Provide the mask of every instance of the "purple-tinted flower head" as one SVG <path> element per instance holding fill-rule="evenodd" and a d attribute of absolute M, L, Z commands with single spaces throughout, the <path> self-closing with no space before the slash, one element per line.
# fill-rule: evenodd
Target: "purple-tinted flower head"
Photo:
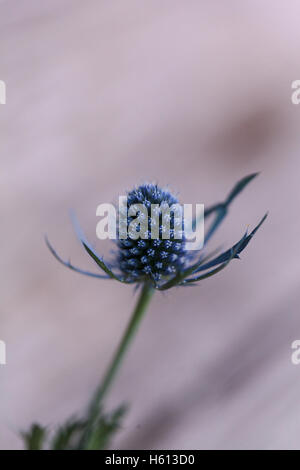
<path fill-rule="evenodd" d="M 127 196 L 127 210 L 131 207 L 141 203 L 147 209 L 148 215 L 148 238 L 133 240 L 128 233 L 127 239 L 118 239 L 118 263 L 120 270 L 126 277 L 130 278 L 133 276 L 136 281 L 142 281 L 149 279 L 157 281 L 170 274 L 181 271 L 188 258 L 188 254 L 185 248 L 185 237 L 183 232 L 182 238 L 175 238 L 176 234 L 174 228 L 176 220 L 174 211 L 170 210 L 170 216 L 163 216 L 162 209 L 168 207 L 171 209 L 174 204 L 179 204 L 178 199 L 167 190 L 161 188 L 155 184 L 144 184 L 130 191 Z M 127 231 L 134 220 L 136 216 L 128 216 L 127 221 Z M 151 238 L 151 230 L 155 226 L 159 237 Z M 169 229 L 169 239 L 162 238 Z M 140 215 L 138 211 L 136 215 Z M 163 222 L 167 221 L 167 225 Z"/>

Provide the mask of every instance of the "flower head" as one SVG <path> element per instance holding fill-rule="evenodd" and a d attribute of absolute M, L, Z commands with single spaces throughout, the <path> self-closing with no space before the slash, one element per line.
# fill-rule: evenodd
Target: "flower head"
<path fill-rule="evenodd" d="M 168 218 L 169 236 L 168 240 L 164 238 L 164 232 L 167 227 L 164 223 L 165 218 L 163 212 L 164 206 L 171 207 L 179 204 L 178 200 L 168 191 L 161 188 L 153 184 L 144 184 L 130 191 L 127 196 L 127 212 L 130 207 L 140 204 L 148 209 L 147 232 L 143 234 L 143 238 L 135 239 L 131 238 L 129 232 L 125 239 L 118 239 L 118 250 L 117 259 L 119 268 L 124 276 L 137 282 L 141 282 L 149 279 L 158 283 L 162 278 L 181 271 L 188 257 L 185 247 L 185 239 L 184 232 L 182 238 L 175 238 L 176 219 L 174 212 L 170 212 L 170 217 Z M 127 228 L 134 222 L 134 216 L 127 216 Z M 156 229 L 158 236 L 155 238 L 151 238 L 151 232 L 152 228 Z M 181 229 L 185 228 L 182 221 Z"/>
<path fill-rule="evenodd" d="M 182 218 L 177 218 L 175 211 L 165 212 L 164 207 L 181 207 L 176 197 L 167 190 L 153 184 L 144 184 L 130 191 L 127 196 L 126 213 L 127 237 L 118 236 L 117 245 L 118 249 L 115 260 L 109 265 L 96 252 L 87 241 L 75 222 L 77 234 L 84 248 L 105 274 L 98 274 L 82 270 L 61 259 L 46 238 L 46 242 L 53 255 L 62 263 L 71 269 L 83 274 L 99 278 L 114 279 L 127 284 L 141 284 L 150 281 L 157 290 L 165 290 L 175 286 L 185 286 L 202 280 L 216 274 L 227 266 L 232 259 L 239 258 L 239 254 L 243 251 L 266 218 L 267 213 L 250 234 L 246 232 L 242 238 L 229 249 L 215 257 L 206 253 L 206 247 L 209 241 L 227 214 L 230 205 L 235 198 L 257 174 L 251 174 L 237 183 L 224 201 L 214 205 L 205 210 L 204 214 L 205 224 L 212 218 L 205 235 L 204 248 L 198 252 L 189 252 L 186 247 L 185 225 Z M 140 220 L 146 222 L 142 229 L 140 224 L 135 224 L 135 217 L 127 210 L 131 207 L 136 207 L 135 213 L 140 214 Z M 139 211 L 140 204 L 148 210 L 146 214 Z M 157 237 L 152 237 L 152 230 L 156 231 Z M 133 234 L 142 231 L 137 238 Z M 168 233 L 166 238 L 165 233 L 168 228 Z M 181 237 L 176 236 L 180 231 Z"/>

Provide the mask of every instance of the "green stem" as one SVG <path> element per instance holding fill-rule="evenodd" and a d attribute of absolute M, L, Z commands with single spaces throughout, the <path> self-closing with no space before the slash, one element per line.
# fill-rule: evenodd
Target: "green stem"
<path fill-rule="evenodd" d="M 135 333 L 145 312 L 154 292 L 153 286 L 149 283 L 145 283 L 142 288 L 138 301 L 134 310 L 130 321 L 127 327 L 119 345 L 98 389 L 97 389 L 89 408 L 88 413 L 88 427 L 91 429 L 99 411 L 100 406 L 110 387 L 120 367 L 121 363 Z"/>

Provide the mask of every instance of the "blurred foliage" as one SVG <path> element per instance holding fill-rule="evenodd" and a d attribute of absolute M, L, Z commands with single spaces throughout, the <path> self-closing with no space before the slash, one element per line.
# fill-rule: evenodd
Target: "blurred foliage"
<path fill-rule="evenodd" d="M 126 407 L 122 405 L 114 411 L 110 413 L 104 414 L 100 407 L 96 417 L 86 419 L 81 419 L 73 417 L 68 420 L 55 431 L 51 433 L 48 427 L 44 427 L 39 424 L 33 424 L 28 432 L 21 433 L 26 451 L 27 450 L 99 450 L 107 448 L 113 436 L 120 427 L 122 419 L 126 411 Z"/>

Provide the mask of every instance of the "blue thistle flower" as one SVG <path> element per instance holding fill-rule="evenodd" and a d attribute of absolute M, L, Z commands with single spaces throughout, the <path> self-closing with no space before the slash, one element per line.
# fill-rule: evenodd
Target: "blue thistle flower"
<path fill-rule="evenodd" d="M 135 270 L 135 280 L 144 281 L 149 278 L 155 282 L 172 273 L 180 272 L 186 259 L 185 240 L 184 236 L 180 239 L 176 241 L 176 247 L 174 250 L 174 231 L 175 217 L 173 212 L 170 213 L 169 221 L 170 227 L 170 240 L 163 240 L 162 237 L 165 228 L 163 224 L 162 215 L 160 208 L 155 206 L 154 212 L 156 217 L 151 217 L 153 213 L 149 210 L 153 204 L 163 207 L 166 206 L 170 207 L 174 204 L 179 204 L 179 201 L 169 191 L 164 190 L 153 184 L 144 184 L 129 192 L 127 196 L 127 209 L 137 204 L 143 204 L 148 210 L 148 221 L 149 233 L 154 225 L 158 228 L 159 237 L 151 240 L 151 235 L 144 240 L 131 240 L 129 236 L 124 240 L 118 240 L 118 265 L 125 278 L 130 279 L 132 276 L 132 271 Z M 128 258 L 127 248 L 127 244 L 130 239 L 134 247 L 130 249 L 130 255 Z M 133 217 L 128 217 L 127 221 L 128 225 L 132 222 Z M 156 223 L 159 219 L 158 227 Z"/>
<path fill-rule="evenodd" d="M 57 260 L 69 268 L 82 274 L 103 279 L 111 278 L 127 284 L 141 284 L 150 281 L 157 290 L 166 290 L 172 287 L 190 285 L 216 274 L 227 266 L 231 260 L 238 258 L 240 254 L 246 247 L 266 218 L 267 213 L 250 234 L 246 232 L 242 238 L 229 249 L 215 257 L 211 255 L 204 256 L 206 245 L 228 213 L 229 206 L 236 197 L 258 173 L 254 173 L 244 178 L 236 184 L 224 202 L 215 204 L 204 211 L 205 225 L 209 219 L 213 218 L 205 235 L 204 249 L 201 250 L 200 257 L 198 252 L 189 252 L 186 248 L 186 239 L 184 229 L 184 222 L 181 221 L 182 239 L 176 238 L 174 233 L 175 227 L 178 223 L 172 211 L 170 215 L 170 236 L 168 240 L 164 240 L 164 233 L 166 228 L 159 216 L 158 238 L 151 239 L 151 228 L 158 219 L 151 218 L 150 206 L 156 204 L 161 207 L 165 204 L 170 207 L 174 204 L 179 204 L 177 198 L 168 191 L 154 184 L 144 184 L 130 191 L 127 196 L 127 208 L 136 204 L 143 204 L 148 210 L 148 229 L 141 239 L 135 240 L 129 236 L 125 239 L 117 239 L 118 250 L 115 262 L 111 265 L 107 264 L 96 252 L 87 241 L 77 226 L 77 234 L 84 248 L 105 274 L 97 274 L 82 270 L 63 260 L 59 256 L 46 237 L 46 242 L 50 250 Z M 135 219 L 129 216 L 126 221 L 128 225 Z M 140 228 L 136 227 L 136 232 Z"/>

